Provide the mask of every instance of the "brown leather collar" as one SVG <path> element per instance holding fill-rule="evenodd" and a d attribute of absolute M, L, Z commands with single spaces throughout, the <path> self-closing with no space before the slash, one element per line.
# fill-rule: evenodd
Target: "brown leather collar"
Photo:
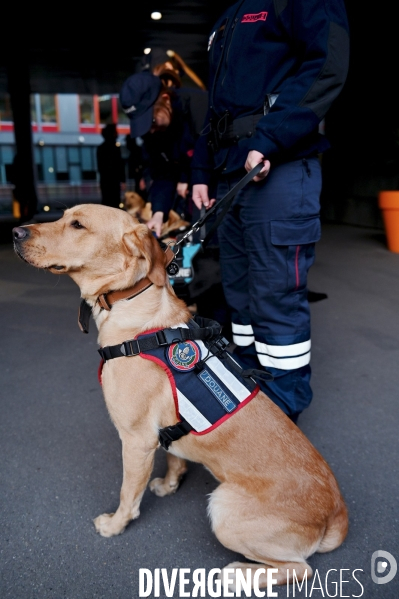
<path fill-rule="evenodd" d="M 102 294 L 98 297 L 97 301 L 102 308 L 110 312 L 113 304 L 123 299 L 131 299 L 148 289 L 153 283 L 146 277 L 127 289 L 107 292 L 109 293 Z M 166 267 L 171 263 L 175 255 L 172 249 L 168 246 L 165 250 L 166 261 L 165 266 Z"/>

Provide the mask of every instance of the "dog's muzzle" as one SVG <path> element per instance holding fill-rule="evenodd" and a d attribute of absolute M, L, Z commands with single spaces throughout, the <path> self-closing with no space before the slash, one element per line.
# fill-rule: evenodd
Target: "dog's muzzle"
<path fill-rule="evenodd" d="M 25 259 L 22 242 L 26 241 L 30 237 L 30 233 L 29 229 L 22 227 L 16 227 L 12 229 L 14 245 L 14 249 L 17 255 L 24 261 L 30 263 Z"/>
<path fill-rule="evenodd" d="M 12 230 L 14 242 L 21 242 L 25 240 L 30 236 L 30 232 L 29 229 L 22 227 L 16 227 Z"/>

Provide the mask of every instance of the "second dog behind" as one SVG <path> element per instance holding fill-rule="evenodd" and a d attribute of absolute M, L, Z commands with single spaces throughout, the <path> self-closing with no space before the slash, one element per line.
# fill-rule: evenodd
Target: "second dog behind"
<path fill-rule="evenodd" d="M 150 202 L 146 202 L 137 192 L 129 191 L 124 194 L 125 198 L 124 202 L 126 211 L 132 216 L 136 218 L 143 223 L 147 223 L 152 217 L 152 207 Z M 161 238 L 173 231 L 182 230 L 189 226 L 189 222 L 181 218 L 179 214 L 173 210 L 170 210 L 167 221 L 163 223 L 161 234 Z"/>

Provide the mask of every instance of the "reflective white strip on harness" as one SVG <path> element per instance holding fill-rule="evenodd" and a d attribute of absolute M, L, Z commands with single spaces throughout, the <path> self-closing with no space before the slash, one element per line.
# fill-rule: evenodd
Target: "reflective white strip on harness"
<path fill-rule="evenodd" d="M 244 325 L 233 323 L 232 322 L 233 341 L 236 345 L 244 347 L 251 345 L 255 340 L 253 330 L 251 325 Z"/>
<path fill-rule="evenodd" d="M 195 431 L 200 432 L 207 429 L 211 427 L 212 425 L 197 409 L 178 388 L 177 390 L 178 402 L 179 408 L 179 412 L 184 419 L 193 427 Z"/>
<path fill-rule="evenodd" d="M 293 370 L 309 364 L 311 355 L 310 351 L 311 347 L 311 340 L 286 346 L 282 346 L 270 345 L 256 341 L 255 340 L 255 345 L 257 352 L 259 361 L 262 366 L 268 367 L 272 367 L 284 370 Z"/>
<path fill-rule="evenodd" d="M 234 395 L 240 403 L 248 397 L 249 393 L 248 389 L 227 369 L 217 357 L 214 356 L 206 361 L 206 367 L 213 371 L 222 382 Z M 200 346 L 201 352 L 201 358 L 205 359 L 209 352 L 201 340 L 196 342 Z"/>

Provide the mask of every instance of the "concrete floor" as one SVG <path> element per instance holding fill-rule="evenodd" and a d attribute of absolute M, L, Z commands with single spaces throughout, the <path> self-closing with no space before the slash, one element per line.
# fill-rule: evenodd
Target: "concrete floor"
<path fill-rule="evenodd" d="M 84 337 L 76 326 L 80 291 L 69 278 L 38 271 L 19 260 L 7 240 L 0 246 L 1 396 L 0 440 L 2 459 L 0 465 L 0 599 L 131 599 L 139 596 L 138 569 L 173 568 L 219 568 L 240 557 L 221 546 L 211 532 L 206 513 L 207 495 L 217 486 L 212 476 L 200 465 L 192 464 L 178 493 L 162 500 L 146 490 L 139 519 L 130 525 L 122 536 L 106 539 L 96 534 L 91 520 L 100 513 L 117 509 L 121 478 L 120 440 L 108 416 L 97 379 L 98 358 L 95 327 Z M 397 599 L 399 595 L 399 572 L 389 584 L 372 583 L 370 565 L 372 554 L 379 549 L 390 552 L 399 561 L 398 471 L 399 385 L 399 255 L 387 251 L 382 231 L 325 224 L 310 277 L 310 290 L 327 293 L 328 298 L 312 304 L 312 359 L 314 400 L 297 423 L 331 465 L 343 491 L 350 513 L 350 531 L 344 544 L 332 553 L 315 555 L 308 560 L 322 581 L 294 593 L 296 597 L 361 596 L 370 599 Z M 164 473 L 165 454 L 158 452 L 154 475 Z M 277 597 L 287 597 L 287 587 L 279 587 Z M 343 581 L 337 592 L 333 581 L 339 581 L 340 571 Z"/>

